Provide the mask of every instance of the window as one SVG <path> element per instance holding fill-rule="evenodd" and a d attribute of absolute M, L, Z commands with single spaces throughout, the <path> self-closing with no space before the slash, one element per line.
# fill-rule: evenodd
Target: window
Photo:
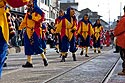
<path fill-rule="evenodd" d="M 41 0 L 42 3 L 46 2 L 44 1 L 46 0 Z"/>

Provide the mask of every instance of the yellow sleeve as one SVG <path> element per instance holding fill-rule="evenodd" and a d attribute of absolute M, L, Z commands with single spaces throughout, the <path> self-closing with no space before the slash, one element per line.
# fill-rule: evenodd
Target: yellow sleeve
<path fill-rule="evenodd" d="M 21 30 L 26 27 L 26 23 L 27 13 L 24 18 L 19 27 L 19 30 Z"/>
<path fill-rule="evenodd" d="M 73 25 L 66 19 L 65 18 L 66 28 L 71 29 Z"/>
<path fill-rule="evenodd" d="M 60 23 L 55 25 L 56 29 L 56 33 L 57 33 L 61 32 L 62 26 L 62 20 Z"/>
<path fill-rule="evenodd" d="M 94 31 L 92 25 L 90 25 L 90 36 L 94 34 Z"/>
<path fill-rule="evenodd" d="M 77 22 L 76 21 L 72 22 L 74 23 L 73 26 L 72 30 L 75 30 L 76 32 L 77 28 Z"/>
<path fill-rule="evenodd" d="M 37 21 L 41 20 L 42 16 L 41 18 L 41 15 L 34 12 L 33 14 L 32 12 L 32 20 Z"/>

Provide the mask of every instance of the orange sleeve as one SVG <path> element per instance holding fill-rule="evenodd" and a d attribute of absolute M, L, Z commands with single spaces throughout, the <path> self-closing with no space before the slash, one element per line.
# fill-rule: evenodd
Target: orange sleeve
<path fill-rule="evenodd" d="M 124 32 L 125 32 L 125 17 L 121 18 L 121 19 L 117 25 L 114 30 L 114 35 L 117 36 Z"/>

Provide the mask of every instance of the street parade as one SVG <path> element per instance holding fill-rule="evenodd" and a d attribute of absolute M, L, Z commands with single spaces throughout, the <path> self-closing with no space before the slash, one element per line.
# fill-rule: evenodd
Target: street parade
<path fill-rule="evenodd" d="M 87 8 L 80 12 L 73 6 L 73 2 L 71 2 L 76 0 L 67 1 L 66 3 L 62 1 L 62 5 L 60 0 L 18 0 L 0 0 L 0 59 L 0 83 L 125 83 L 125 35 L 125 5 L 122 9 L 124 13 L 118 20 L 114 20 L 111 25 L 104 21 L 101 17 L 97 12 L 93 12 L 88 8 Z M 49 4 L 56 4 L 58 1 L 60 4 L 59 8 Z M 23 12 L 17 12 L 17 10 L 23 8 Z M 48 4 L 48 10 L 43 9 L 47 8 Z M 52 17 L 53 19 L 47 18 Z M 43 5 L 44 1 L 45 5 Z"/>

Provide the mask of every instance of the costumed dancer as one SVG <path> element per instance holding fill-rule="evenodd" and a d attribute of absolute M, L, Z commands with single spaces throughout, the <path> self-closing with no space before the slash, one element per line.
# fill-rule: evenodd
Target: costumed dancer
<path fill-rule="evenodd" d="M 47 29 L 46 31 L 47 27 L 46 29 L 46 24 L 44 23 L 42 23 L 41 30 L 41 41 L 42 47 L 44 51 L 44 54 L 46 54 L 46 34 L 45 36 Z"/>
<path fill-rule="evenodd" d="M 9 36 L 9 28 L 7 19 L 7 15 L 6 12 L 7 14 L 6 8 L 6 4 L 8 4 L 13 7 L 19 7 L 23 6 L 29 2 L 29 0 L 0 0 L 0 20 L 1 18 L 0 25 L 0 79 L 2 75 L 2 70 L 3 66 L 7 53 L 8 46 Z"/>
<path fill-rule="evenodd" d="M 119 21 L 114 30 L 114 34 L 117 38 L 116 43 L 117 41 L 117 44 L 120 48 L 120 55 L 123 62 L 122 63 L 122 71 L 117 74 L 120 75 L 124 75 L 125 77 L 125 5 L 123 9 L 124 9 L 124 14 Z"/>
<path fill-rule="evenodd" d="M 88 48 L 90 45 L 90 38 L 93 34 L 94 33 L 91 22 L 89 21 L 88 16 L 89 15 L 85 14 L 82 20 L 80 20 L 78 24 L 79 24 L 77 34 L 79 38 L 80 36 L 80 46 L 82 49 L 82 50 L 80 54 L 81 55 L 83 55 L 84 49 L 85 47 L 86 50 L 85 57 L 89 57 L 88 54 Z"/>
<path fill-rule="evenodd" d="M 56 33 L 56 51 L 58 54 L 60 50 L 61 52 L 61 38 L 60 33 Z M 55 25 L 59 24 L 64 15 L 64 11 L 62 10 L 59 11 L 59 15 L 55 20 Z"/>
<path fill-rule="evenodd" d="M 68 9 L 67 7 L 67 11 L 60 23 L 56 25 L 56 32 L 61 34 L 61 50 L 62 58 L 61 62 L 65 62 L 65 57 L 67 54 L 69 48 L 70 51 L 71 52 L 72 52 L 73 61 L 76 61 L 76 57 L 75 53 L 77 50 L 75 42 L 76 40 L 75 33 L 77 26 L 76 28 L 77 24 L 77 21 L 74 14 L 75 14 L 75 10 L 73 8 L 69 7 Z M 69 45 L 70 46 L 70 50 L 69 47 Z"/>
<path fill-rule="evenodd" d="M 112 53 L 119 53 L 120 50 L 119 45 L 118 47 L 116 40 L 117 42 L 117 37 L 114 37 L 114 39 L 115 51 Z M 117 24 L 116 25 L 118 24 L 119 20 L 117 20 Z"/>
<path fill-rule="evenodd" d="M 103 27 L 100 22 L 100 19 L 97 19 L 96 22 L 93 27 L 94 31 L 93 39 L 94 45 L 93 44 L 94 48 L 94 53 L 96 53 L 96 48 L 98 48 L 98 53 L 102 53 L 101 52 L 100 48 L 101 44 L 100 40 L 102 31 L 103 31 Z"/>
<path fill-rule="evenodd" d="M 23 30 L 21 29 L 26 28 L 26 30 L 24 34 L 24 41 L 25 55 L 27 55 L 27 60 L 26 64 L 22 65 L 22 67 L 33 67 L 32 60 L 32 56 L 30 55 L 40 54 L 43 60 L 44 64 L 44 66 L 47 66 L 48 64 L 47 59 L 44 53 L 44 49 L 43 51 L 41 41 L 41 36 L 40 32 L 41 34 L 40 28 L 41 30 L 41 23 L 44 19 L 44 13 L 37 5 L 37 0 L 30 0 L 29 4 L 27 6 L 27 10 L 28 10 L 25 16 L 23 21 L 22 21 L 20 25 L 19 30 Z"/>

